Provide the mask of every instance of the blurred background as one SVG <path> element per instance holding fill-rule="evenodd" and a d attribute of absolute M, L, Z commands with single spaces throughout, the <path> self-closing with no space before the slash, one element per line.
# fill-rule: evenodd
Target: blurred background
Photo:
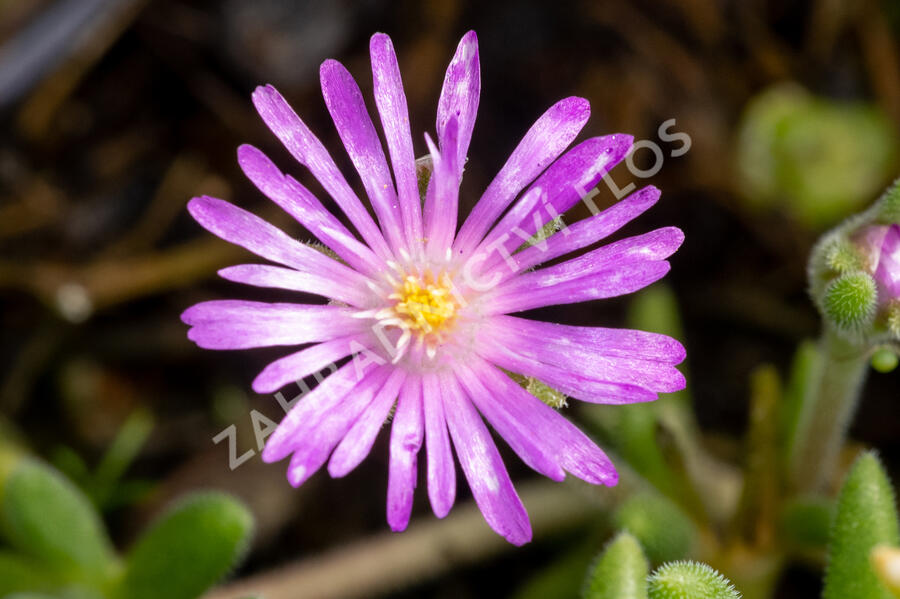
<path fill-rule="evenodd" d="M 382 434 L 367 462 L 343 480 L 331 480 L 322 472 L 296 491 L 285 482 L 284 465 L 262 465 L 256 438 L 283 415 L 277 398 L 252 394 L 249 381 L 283 349 L 215 353 L 189 343 L 178 314 L 196 301 L 219 298 L 284 299 L 285 295 L 216 280 L 215 270 L 244 259 L 244 252 L 200 230 L 184 208 L 192 195 L 209 194 L 235 202 L 305 239 L 306 234 L 251 187 L 236 166 L 235 147 L 249 142 L 265 150 L 282 168 L 318 189 L 262 124 L 248 99 L 256 84 L 274 83 L 323 141 L 361 192 L 320 96 L 318 64 L 335 57 L 350 69 L 372 103 L 367 41 L 376 30 L 391 34 L 399 57 L 417 152 L 424 155 L 446 66 L 462 33 L 474 28 L 481 44 L 482 96 L 463 187 L 462 207 L 467 212 L 533 121 L 558 98 L 577 94 L 590 100 L 593 114 L 582 137 L 622 131 L 653 142 L 662 150 L 662 169 L 643 180 L 621 165 L 611 174 L 619 186 L 654 184 L 663 190 L 662 202 L 625 233 L 676 224 L 687 234 L 666 281 L 674 292 L 689 358 L 690 394 L 706 447 L 735 465 L 742 460 L 739 436 L 748 424 L 748 379 L 759 364 L 787 365 L 798 342 L 818 335 L 818 318 L 805 293 L 808 249 L 822 231 L 872 201 L 897 174 L 900 113 L 900 2 L 884 0 L 786 2 L 747 0 L 530 1 L 466 2 L 459 0 L 384 1 L 0 0 L 0 444 L 12 445 L 49 462 L 84 490 L 101 512 L 115 547 L 123 551 L 166 505 L 189 491 L 213 488 L 231 493 L 247 504 L 256 521 L 253 543 L 233 579 L 318 564 L 340 564 L 375 577 L 368 590 L 403 597 L 493 597 L 527 593 L 528 580 L 575 546 L 598 547 L 610 527 L 591 501 L 537 509 L 536 540 L 522 550 L 493 543 L 487 526 L 475 519 L 471 556 L 461 540 L 455 553 L 419 557 L 414 552 L 448 529 L 434 527 L 421 482 L 407 545 L 390 546 L 413 564 L 407 576 L 384 563 L 387 442 Z M 879 449 L 893 477 L 900 475 L 900 424 L 897 407 L 900 373 L 872 375 L 851 436 Z M 539 311 L 535 316 L 575 324 L 625 326 L 631 300 L 626 298 Z M 817 596 L 820 573 L 815 564 L 795 563 L 780 577 L 779 597 Z M 538 478 L 506 451 L 513 478 L 525 486 Z M 660 138 L 659 126 L 672 118 L 668 131 L 690 135 L 690 149 L 677 156 L 683 142 Z M 598 408 L 574 406 L 571 417 L 594 422 Z M 647 170 L 657 158 L 643 149 L 633 163 Z M 602 185 L 597 203 L 611 205 L 615 196 Z M 461 486 L 457 512 L 470 497 Z M 568 221 L 589 214 L 580 206 Z"/>

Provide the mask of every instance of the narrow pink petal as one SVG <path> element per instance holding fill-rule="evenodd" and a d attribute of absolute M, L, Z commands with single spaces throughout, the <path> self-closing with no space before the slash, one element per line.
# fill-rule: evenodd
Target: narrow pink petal
<path fill-rule="evenodd" d="M 436 148 L 427 133 L 425 137 L 433 162 L 433 170 L 427 191 L 424 210 L 425 232 L 427 239 L 427 254 L 433 261 L 446 260 L 446 255 L 451 246 L 456 228 L 458 212 L 458 201 L 459 183 L 453 157 L 442 153 Z M 457 131 L 456 118 L 451 118 L 447 126 L 447 140 L 455 140 Z"/>
<path fill-rule="evenodd" d="M 614 486 L 619 481 L 616 469 L 605 453 L 586 435 L 557 411 L 542 402 L 492 365 L 476 360 L 469 364 L 473 372 L 470 376 L 480 381 L 489 391 L 488 395 L 497 401 L 495 409 L 506 412 L 508 418 L 516 422 L 525 431 L 540 431 L 540 435 L 534 435 L 536 442 L 544 446 L 565 470 L 590 483 Z"/>
<path fill-rule="evenodd" d="M 407 527 L 411 513 L 417 474 L 417 455 L 421 447 L 424 434 L 422 386 L 420 378 L 409 377 L 401 390 L 391 429 L 389 471 L 387 498 L 387 522 L 393 531 L 402 531 Z"/>
<path fill-rule="evenodd" d="M 593 216 L 581 220 L 550 236 L 545 243 L 533 245 L 526 249 L 513 255 L 512 259 L 516 264 L 515 269 L 501 268 L 497 271 L 509 276 L 592 244 L 612 234 L 654 205 L 660 197 L 660 191 L 651 185 L 635 192 L 609 208 Z"/>
<path fill-rule="evenodd" d="M 297 434 L 308 421 L 317 420 L 334 408 L 344 396 L 351 392 L 376 366 L 370 363 L 359 367 L 352 360 L 340 368 L 303 397 L 288 413 L 278 426 L 276 430 L 268 439 L 261 455 L 264 462 L 271 463 L 279 461 L 291 453 L 303 439 Z"/>
<path fill-rule="evenodd" d="M 383 261 L 376 256 L 369 247 L 358 241 L 348 229 L 330 212 L 321 203 L 310 191 L 290 176 L 285 176 L 267 156 L 255 147 L 246 144 L 238 147 L 238 162 L 243 171 L 259 190 L 293 217 L 320 241 L 335 252 L 346 263 L 360 271 L 369 274 L 378 273 L 383 267 Z"/>
<path fill-rule="evenodd" d="M 456 490 L 456 470 L 445 420 L 441 385 L 437 375 L 432 374 L 423 377 L 423 401 L 427 464 L 428 495 L 435 515 L 439 518 L 445 517 L 453 506 Z"/>
<path fill-rule="evenodd" d="M 591 190 L 601 179 L 604 174 L 624 158 L 632 144 L 633 139 L 630 135 L 615 134 L 586 140 L 570 150 L 550 166 L 513 206 L 503 218 L 487 235 L 475 251 L 475 255 L 488 253 L 483 270 L 503 261 L 535 234 L 538 229 L 554 218 L 564 214 Z"/>
<path fill-rule="evenodd" d="M 658 398 L 657 394 L 640 386 L 626 383 L 610 382 L 586 377 L 557 366 L 545 363 L 523 355 L 517 350 L 495 340 L 482 336 L 476 347 L 477 353 L 486 360 L 509 371 L 536 378 L 571 397 L 587 402 L 607 404 L 625 404 L 639 402 L 653 401 Z"/>
<path fill-rule="evenodd" d="M 652 261 L 626 264 L 579 278 L 541 287 L 537 285 L 548 281 L 542 281 L 538 272 L 522 274 L 520 278 L 530 277 L 528 281 L 524 281 L 514 289 L 508 291 L 498 290 L 485 299 L 483 314 L 488 315 L 512 313 L 546 306 L 566 304 L 613 297 L 629 294 L 641 289 L 664 277 L 670 269 L 668 261 Z"/>
<path fill-rule="evenodd" d="M 391 159 L 399 199 L 403 225 L 409 248 L 419 245 L 423 236 L 421 209 L 415 165 L 415 155 L 411 136 L 408 110 L 397 60 L 391 40 L 387 35 L 378 33 L 372 36 L 370 43 L 370 51 L 373 74 L 374 94 Z"/>
<path fill-rule="evenodd" d="M 195 220 L 210 232 L 224 240 L 242 247 L 262 257 L 294 268 L 301 271 L 315 273 L 333 278 L 337 281 L 346 281 L 352 284 L 364 284 L 365 280 L 360 274 L 317 251 L 293 239 L 282 231 L 253 214 L 222 200 L 206 196 L 193 198 L 188 204 L 188 210 Z"/>
<path fill-rule="evenodd" d="M 344 476 L 358 466 L 370 452 L 378 433 L 384 425 L 406 379 L 406 373 L 401 369 L 397 368 L 392 371 L 390 376 L 369 406 L 360 416 L 340 442 L 332 455 L 328 465 L 328 471 L 332 477 L 337 478 Z"/>
<path fill-rule="evenodd" d="M 320 371 L 351 354 L 358 345 L 363 347 L 367 337 L 364 333 L 335 339 L 312 346 L 279 359 L 266 366 L 263 370 L 254 380 L 252 386 L 254 391 L 261 394 L 273 393 L 288 384 L 297 382 L 308 376 Z"/>
<path fill-rule="evenodd" d="M 685 239 L 683 233 L 677 227 L 666 227 L 640 235 L 626 238 L 599 248 L 562 263 L 518 276 L 496 287 L 496 293 L 505 294 L 550 287 L 592 275 L 602 271 L 640 262 L 648 262 L 664 260 L 674 253 Z"/>
<path fill-rule="evenodd" d="M 327 340 L 359 332 L 366 327 L 357 319 L 352 317 L 353 310 L 344 307 L 282 303 L 269 303 L 234 300 L 217 300 L 199 303 L 187 309 L 181 316 L 183 322 L 193 327 L 188 331 L 188 338 L 201 347 L 209 349 L 238 349 L 284 345 L 296 345 Z"/>
<path fill-rule="evenodd" d="M 258 87 L 253 94 L 253 102 L 260 115 L 269 128 L 281 141 L 297 161 L 305 165 L 336 202 L 366 242 L 381 258 L 386 259 L 391 255 L 383 236 L 367 211 L 350 187 L 322 143 L 313 134 L 273 86 Z"/>
<path fill-rule="evenodd" d="M 532 532 L 526 511 L 513 486 L 503 462 L 487 428 L 468 398 L 464 394 L 453 376 L 444 376 L 444 402 L 446 419 L 457 455 L 475 500 L 486 520 L 493 530 L 518 547 L 531 540 Z"/>
<path fill-rule="evenodd" d="M 579 347 L 585 351 L 607 356 L 638 358 L 663 362 L 670 364 L 677 364 L 683 361 L 686 355 L 684 347 L 676 340 L 665 335 L 629 329 L 613 329 L 609 328 L 573 326 L 547 322 L 542 322 L 504 315 L 493 317 L 486 325 L 492 329 L 501 328 L 500 334 L 507 332 L 514 332 L 526 336 L 530 343 L 542 343 L 562 353 L 571 347 Z"/>
<path fill-rule="evenodd" d="M 683 389 L 686 383 L 683 375 L 671 365 L 662 362 L 629 357 L 610 357 L 586 349 L 580 346 L 561 347 L 546 339 L 532 337 L 520 332 L 501 327 L 492 327 L 489 323 L 482 335 L 491 336 L 498 343 L 513 348 L 521 357 L 545 364 L 557 367 L 579 377 L 613 383 L 632 385 L 656 392 L 673 392 Z"/>
<path fill-rule="evenodd" d="M 578 97 L 569 97 L 558 102 L 548 109 L 531 127 L 482 196 L 462 226 L 454 247 L 461 255 L 469 254 L 482 239 L 491 226 L 527 184 L 532 181 L 571 144 L 589 118 L 590 108 L 588 101 Z"/>
<path fill-rule="evenodd" d="M 360 176 L 386 238 L 395 251 L 406 245 L 403 235 L 397 196 L 380 140 L 368 112 L 361 92 L 355 80 L 342 64 L 334 60 L 326 60 L 320 67 L 320 78 L 324 99 L 343 143 Z"/>
<path fill-rule="evenodd" d="M 455 373 L 467 394 L 478 410 L 524 462 L 536 471 L 553 480 L 560 481 L 566 476 L 555 454 L 546 450 L 546 446 L 541 441 L 542 429 L 527 428 L 527 423 L 512 416 L 499 402 L 499 398 L 485 388 L 483 383 L 463 363 L 456 367 Z"/>
<path fill-rule="evenodd" d="M 457 180 L 461 177 L 474 126 L 480 95 L 480 70 L 477 37 L 474 31 L 469 31 L 463 37 L 447 70 L 438 104 L 436 128 L 441 153 L 452 158 L 457 172 Z M 458 133 L 450 137 L 448 129 L 448 125 L 453 118 L 457 121 Z"/>
<path fill-rule="evenodd" d="M 300 422 L 293 434 L 297 438 L 288 471 L 288 480 L 292 486 L 299 487 L 324 465 L 332 451 L 361 415 L 366 410 L 383 386 L 393 368 L 389 366 L 380 366 L 368 374 L 349 392 L 335 402 L 329 409 L 311 412 L 307 418 Z"/>
<path fill-rule="evenodd" d="M 246 264 L 223 268 L 217 272 L 221 277 L 234 282 L 261 287 L 284 289 L 324 296 L 357 307 L 362 307 L 371 302 L 371 292 L 361 285 L 354 286 L 327 276 L 271 265 Z"/>
<path fill-rule="evenodd" d="M 889 227 L 882 243 L 878 266 L 875 273 L 876 278 L 884 287 L 890 299 L 900 298 L 900 225 L 894 224 Z"/>

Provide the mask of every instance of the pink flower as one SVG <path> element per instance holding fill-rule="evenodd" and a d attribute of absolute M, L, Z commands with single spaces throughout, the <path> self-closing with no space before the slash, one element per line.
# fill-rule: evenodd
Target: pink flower
<path fill-rule="evenodd" d="M 888 300 L 900 299 L 900 225 L 892 224 L 886 230 L 880 246 L 880 251 L 877 255 L 877 266 L 875 270 L 875 279 L 882 288 Z"/>
<path fill-rule="evenodd" d="M 193 306 L 182 315 L 191 339 L 203 348 L 224 349 L 300 345 L 307 346 L 268 365 L 253 382 L 254 391 L 267 394 L 335 363 L 342 365 L 294 407 L 268 440 L 263 457 L 269 463 L 291 456 L 287 480 L 297 487 L 327 463 L 331 476 L 345 476 L 365 458 L 392 409 L 387 518 L 394 531 L 406 528 L 410 516 L 420 448 L 425 448 L 429 500 L 438 518 L 447 515 L 457 494 L 454 450 L 474 497 L 490 526 L 515 545 L 531 540 L 530 522 L 484 421 L 488 423 L 530 467 L 556 481 L 567 472 L 594 484 L 615 485 L 618 473 L 602 450 L 563 416 L 523 389 L 505 370 L 536 378 L 573 397 L 587 402 L 620 404 L 654 400 L 658 393 L 683 389 L 684 377 L 673 367 L 685 357 L 683 346 L 667 336 L 637 331 L 572 326 L 539 322 L 510 314 L 530 309 L 623 295 L 645 287 L 669 272 L 667 258 L 681 245 L 683 233 L 671 227 L 615 242 L 554 265 L 532 270 L 549 260 L 578 251 L 616 231 L 657 202 L 659 191 L 650 187 L 521 251 L 516 251 L 545 224 L 569 208 L 630 150 L 632 137 L 620 134 L 588 139 L 565 152 L 589 117 L 589 102 L 575 96 L 558 101 L 532 126 L 461 226 L 457 226 L 459 187 L 479 101 L 480 73 L 476 35 L 465 34 L 446 74 L 437 112 L 437 144 L 425 136 L 433 168 L 422 208 L 405 96 L 391 40 L 384 34 L 370 39 L 375 98 L 393 170 L 356 82 L 341 64 L 330 59 L 321 66 L 322 93 L 344 145 L 359 174 L 377 220 L 371 217 L 324 147 L 272 86 L 259 87 L 252 96 L 260 116 L 295 158 L 311 172 L 357 231 L 353 234 L 302 185 L 250 145 L 238 148 L 239 165 L 256 186 L 337 255 L 339 261 L 299 242 L 255 216 L 219 199 L 196 197 L 188 204 L 192 216 L 209 231 L 274 263 L 232 266 L 219 274 L 238 283 L 311 293 L 333 300 L 328 304 L 210 301 Z"/>

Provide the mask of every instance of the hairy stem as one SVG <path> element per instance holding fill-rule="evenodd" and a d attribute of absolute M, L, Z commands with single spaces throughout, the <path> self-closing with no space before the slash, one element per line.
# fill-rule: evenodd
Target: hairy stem
<path fill-rule="evenodd" d="M 807 389 L 791 460 L 791 486 L 798 493 L 819 491 L 832 475 L 838 453 L 843 445 L 849 425 L 855 413 L 862 386 L 867 372 L 868 354 L 862 347 L 839 338 L 833 331 L 826 330 L 820 343 L 821 361 Z"/>

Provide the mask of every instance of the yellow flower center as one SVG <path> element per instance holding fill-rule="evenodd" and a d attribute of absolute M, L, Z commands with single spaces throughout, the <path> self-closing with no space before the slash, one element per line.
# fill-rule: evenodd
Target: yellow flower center
<path fill-rule="evenodd" d="M 394 314 L 405 323 L 411 332 L 417 332 L 423 336 L 441 332 L 451 325 L 456 315 L 459 305 L 452 293 L 452 284 L 449 277 L 445 272 L 439 279 L 427 271 L 424 277 L 409 275 L 398 285 L 396 292 L 390 295 L 389 299 L 398 300 L 393 307 Z"/>

